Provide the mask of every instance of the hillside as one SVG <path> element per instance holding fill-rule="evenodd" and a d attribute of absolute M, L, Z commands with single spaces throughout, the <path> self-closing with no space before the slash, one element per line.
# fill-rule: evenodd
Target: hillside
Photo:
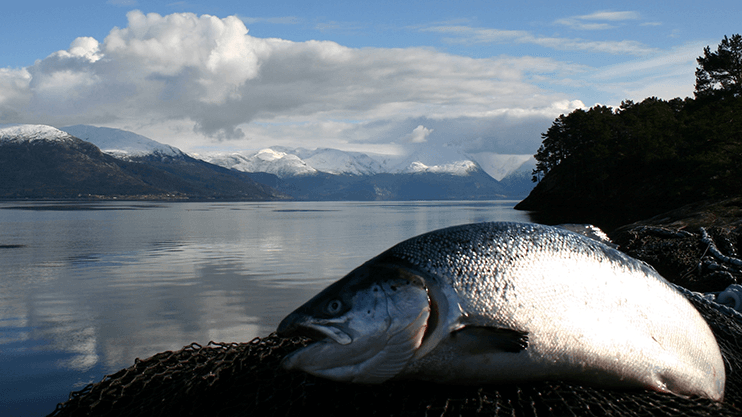
<path fill-rule="evenodd" d="M 265 186 L 257 184 L 246 176 L 182 155 L 179 160 L 142 155 L 134 159 L 120 159 L 103 152 L 96 146 L 55 128 L 43 125 L 20 125 L 0 129 L 0 177 L 4 178 L 0 183 L 0 198 L 11 199 L 26 198 L 97 198 L 174 199 L 223 199 L 260 200 L 282 198 L 281 194 Z"/>
<path fill-rule="evenodd" d="M 116 159 L 103 153 L 94 145 L 47 126 L 27 126 L 0 130 L 0 177 L 4 178 L 0 183 L 0 198 L 73 198 L 90 195 L 142 195 L 163 194 L 167 192 L 147 183 L 137 176 L 130 173 L 119 165 Z"/>

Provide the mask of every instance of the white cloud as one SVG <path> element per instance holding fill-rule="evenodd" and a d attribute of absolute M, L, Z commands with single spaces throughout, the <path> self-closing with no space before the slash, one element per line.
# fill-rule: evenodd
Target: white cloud
<path fill-rule="evenodd" d="M 636 12 L 630 11 L 600 11 L 585 15 L 575 16 L 556 20 L 555 24 L 563 25 L 580 30 L 599 30 L 612 29 L 618 27 L 615 23 L 630 20 L 636 20 L 640 19 L 640 15 Z"/>
<path fill-rule="evenodd" d="M 94 62 L 100 59 L 99 49 L 99 45 L 98 41 L 91 37 L 81 37 L 76 39 L 72 42 L 68 51 L 60 51 L 56 53 L 62 57 L 81 57 L 86 59 L 91 62 Z"/>
<path fill-rule="evenodd" d="M 23 115 L 18 112 L 28 107 L 30 102 L 30 95 L 28 94 L 29 86 L 32 77 L 28 70 L 24 69 L 18 69 L 0 68 L 0 123 L 15 122 L 13 121 L 23 119 Z"/>
<path fill-rule="evenodd" d="M 299 42 L 251 37 L 243 20 L 185 13 L 164 16 L 131 11 L 125 28 L 114 28 L 102 42 L 85 36 L 74 40 L 67 50 L 58 51 L 24 69 L 0 69 L 0 123 L 43 123 L 61 126 L 82 123 L 128 129 L 187 150 L 210 139 L 235 148 L 257 148 L 274 145 L 338 148 L 393 153 L 422 142 L 429 146 L 456 146 L 466 151 L 526 154 L 536 151 L 543 133 L 557 116 L 583 106 L 574 88 L 606 89 L 617 92 L 642 91 L 652 81 L 663 86 L 661 62 L 668 57 L 655 55 L 659 62 L 646 58 L 627 67 L 594 68 L 533 56 L 477 58 L 454 55 L 427 48 L 349 48 L 330 41 Z M 528 32 L 470 28 L 465 26 L 441 26 L 422 28 L 469 42 L 531 43 L 558 49 L 583 50 L 651 56 L 652 49 L 633 42 L 596 42 L 577 39 L 539 37 Z M 629 76 L 624 74 L 647 74 L 646 84 L 632 84 Z"/>
<path fill-rule="evenodd" d="M 594 20 L 617 21 L 632 20 L 636 20 L 640 18 L 639 12 L 629 11 L 600 11 L 587 15 L 577 16 L 577 19 L 584 20 Z"/>
<path fill-rule="evenodd" d="M 572 50 L 605 53 L 616 55 L 630 55 L 641 56 L 656 52 L 656 49 L 647 46 L 639 42 L 626 40 L 622 41 L 594 41 L 576 38 L 549 37 L 536 35 L 526 31 L 504 30 L 463 26 L 432 26 L 419 29 L 428 32 L 436 32 L 448 35 L 445 40 L 450 43 L 469 44 L 496 43 L 533 44 L 558 50 Z"/>
<path fill-rule="evenodd" d="M 694 88 L 695 78 L 696 59 L 704 49 L 705 43 L 697 42 L 680 46 L 645 58 L 605 67 L 597 70 L 585 79 L 589 82 L 594 84 L 594 88 L 611 93 L 618 104 L 622 99 L 630 99 L 638 101 L 650 96 L 655 96 L 667 100 L 677 97 L 682 98 L 692 96 Z"/>
<path fill-rule="evenodd" d="M 127 14 L 128 27 L 112 29 L 102 43 L 87 37 L 75 39 L 67 50 L 54 53 L 23 71 L 3 70 L 0 81 L 6 88 L 0 89 L 0 102 L 3 106 L 0 122 L 40 122 L 59 125 L 82 123 L 112 126 L 138 126 L 146 130 L 158 124 L 190 125 L 195 133 L 217 139 L 255 138 L 256 123 L 272 123 L 274 131 L 283 130 L 282 124 L 307 124 L 317 126 L 333 121 L 354 120 L 350 123 L 339 122 L 348 142 L 374 142 L 368 134 L 359 133 L 358 127 L 381 121 L 386 125 L 423 117 L 431 119 L 480 118 L 492 117 L 497 111 L 548 108 L 553 102 L 566 99 L 563 95 L 543 90 L 533 82 L 575 71 L 576 67 L 549 59 L 532 57 L 476 59 L 448 54 L 425 48 L 386 49 L 382 48 L 349 48 L 330 41 L 291 42 L 279 39 L 263 39 L 250 36 L 242 20 L 235 17 L 220 18 L 186 13 L 163 16 L 133 11 Z M 409 133 L 418 123 L 402 133 L 390 131 L 386 138 L 393 141 Z M 429 133 L 421 129 L 414 140 L 426 140 Z"/>
<path fill-rule="evenodd" d="M 405 136 L 404 140 L 413 143 L 423 143 L 427 141 L 427 137 L 433 132 L 433 129 L 426 128 L 422 125 L 418 125 L 411 133 Z"/>
<path fill-rule="evenodd" d="M 193 83 L 199 101 L 210 103 L 222 103 L 231 98 L 238 98 L 237 89 L 247 80 L 257 76 L 259 64 L 259 55 L 266 50 L 266 45 L 258 39 L 247 36 L 247 29 L 237 17 L 218 18 L 206 15 L 199 17 L 192 14 L 174 14 L 163 17 L 153 13 L 145 15 L 138 11 L 128 13 L 129 27 L 122 29 L 114 28 L 105 40 L 105 55 L 123 72 L 136 71 L 135 77 L 143 75 L 158 78 L 166 83 Z"/>

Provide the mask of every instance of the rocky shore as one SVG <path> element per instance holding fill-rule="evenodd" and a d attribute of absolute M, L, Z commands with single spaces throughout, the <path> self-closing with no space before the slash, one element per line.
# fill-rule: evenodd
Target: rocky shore
<path fill-rule="evenodd" d="M 742 283 L 741 265 L 724 258 L 738 258 L 742 242 L 742 198 L 733 198 L 720 201 L 694 203 L 653 217 L 645 220 L 622 226 L 610 232 L 609 237 L 624 252 L 651 265 L 664 277 L 674 283 L 693 291 L 706 292 L 721 291 L 731 284 Z M 714 255 L 714 247 L 720 252 L 721 256 Z"/>

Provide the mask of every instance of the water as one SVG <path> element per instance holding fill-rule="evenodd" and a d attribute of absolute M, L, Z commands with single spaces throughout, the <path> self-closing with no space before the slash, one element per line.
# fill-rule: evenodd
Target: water
<path fill-rule="evenodd" d="M 442 227 L 479 221 L 530 221 L 526 213 L 513 210 L 514 201 L 489 202 L 391 202 L 170 203 L 124 202 L 69 203 L 59 202 L 0 202 L 0 415 L 47 415 L 73 391 L 132 364 L 135 358 L 145 358 L 162 351 L 177 350 L 193 342 L 243 342 L 270 334 L 285 315 L 336 279 L 382 251 L 407 238 Z"/>

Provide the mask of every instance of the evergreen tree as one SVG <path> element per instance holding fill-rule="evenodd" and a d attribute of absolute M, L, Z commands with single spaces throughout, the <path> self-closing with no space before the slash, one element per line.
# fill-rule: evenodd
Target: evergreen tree
<path fill-rule="evenodd" d="M 704 55 L 696 59 L 699 66 L 696 70 L 696 79 L 695 94 L 697 98 L 722 96 L 742 97 L 742 37 L 739 33 L 730 37 L 724 36 L 716 51 L 712 52 L 708 46 L 704 50 Z"/>

